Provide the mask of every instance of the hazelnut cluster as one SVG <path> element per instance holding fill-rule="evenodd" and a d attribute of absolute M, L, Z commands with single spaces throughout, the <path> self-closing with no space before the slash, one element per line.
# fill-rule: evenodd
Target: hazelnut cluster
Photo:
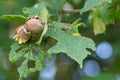
<path fill-rule="evenodd" d="M 32 34 L 36 34 L 43 31 L 43 24 L 42 26 L 43 22 L 44 21 L 41 21 L 38 17 L 34 16 L 34 17 L 29 18 L 24 24 L 19 26 L 16 30 L 16 35 L 12 38 L 16 40 L 14 41 L 18 41 L 20 45 L 21 44 L 24 43 L 28 40 L 30 39 L 31 35 Z"/>

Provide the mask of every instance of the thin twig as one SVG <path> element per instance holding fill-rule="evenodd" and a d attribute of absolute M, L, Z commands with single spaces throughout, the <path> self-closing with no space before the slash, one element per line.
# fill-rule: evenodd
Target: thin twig
<path fill-rule="evenodd" d="M 58 22 L 61 22 L 63 16 L 62 13 L 58 16 Z"/>
<path fill-rule="evenodd" d="M 69 13 L 80 13 L 80 9 L 75 9 L 71 10 L 63 10 L 64 12 Z"/>

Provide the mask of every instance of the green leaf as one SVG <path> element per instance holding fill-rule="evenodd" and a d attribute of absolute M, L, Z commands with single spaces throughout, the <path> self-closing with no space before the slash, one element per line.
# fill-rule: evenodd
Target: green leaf
<path fill-rule="evenodd" d="M 41 3 L 50 8 L 56 10 L 62 10 L 63 6 L 64 5 L 66 0 L 39 0 L 40 2 Z"/>
<path fill-rule="evenodd" d="M 115 15 L 115 10 L 113 12 L 112 9 L 108 9 L 109 5 L 103 5 L 105 6 L 101 6 L 99 9 L 99 14 L 101 18 L 102 18 L 105 23 L 105 24 L 109 24 L 112 23 L 113 25 L 114 21 L 114 18 L 113 18 Z M 114 15 L 110 15 L 113 14 L 114 14 Z"/>
<path fill-rule="evenodd" d="M 26 19 L 27 18 L 21 15 L 4 15 L 0 17 L 0 19 L 5 19 L 12 22 L 25 22 Z"/>
<path fill-rule="evenodd" d="M 100 34 L 105 32 L 106 28 L 106 26 L 102 19 L 98 17 L 94 17 L 93 23 L 94 33 L 95 35 Z"/>
<path fill-rule="evenodd" d="M 48 53 L 53 54 L 51 53 L 56 53 L 56 54 L 61 52 L 65 53 L 70 57 L 80 64 L 81 69 L 82 67 L 83 60 L 88 56 L 86 55 L 90 55 L 91 53 L 86 49 L 89 48 L 93 50 L 95 50 L 95 46 L 94 42 L 90 39 L 86 37 L 79 37 L 70 35 L 61 30 L 57 30 L 57 27 L 61 27 L 59 25 L 61 25 L 61 23 L 56 23 L 57 25 L 55 26 L 56 25 L 51 25 L 55 27 L 53 28 L 55 29 L 51 29 L 47 31 L 49 32 L 45 35 L 48 36 L 49 36 L 57 40 L 56 46 L 55 44 L 52 48 L 51 47 L 48 51 Z"/>
<path fill-rule="evenodd" d="M 90 13 L 92 14 L 89 15 L 89 21 L 93 27 L 94 34 L 96 35 L 104 33 L 106 29 L 106 26 L 103 20 L 103 19 L 98 16 L 98 10 L 95 11 Z"/>
<path fill-rule="evenodd" d="M 106 25 L 102 18 L 100 17 L 99 16 L 99 12 L 98 14 L 99 9 L 97 9 L 93 12 L 91 12 L 91 14 L 89 16 L 89 21 L 93 27 L 94 33 L 96 35 L 104 33 L 106 29 Z"/>
<path fill-rule="evenodd" d="M 75 20 L 71 25 L 71 28 L 70 33 L 74 35 L 74 34 L 79 36 L 80 34 L 78 28 L 80 27 L 84 27 L 86 25 L 83 23 L 78 22 L 81 20 L 79 19 Z"/>
<path fill-rule="evenodd" d="M 27 67 L 28 60 L 27 59 L 23 61 L 21 66 L 17 69 L 19 73 L 20 77 L 20 78 L 24 78 L 28 76 L 28 65 Z"/>
<path fill-rule="evenodd" d="M 9 55 L 9 60 L 12 62 L 16 62 L 18 60 L 24 55 L 26 48 L 23 48 L 16 42 L 11 45 L 11 49 Z"/>
<path fill-rule="evenodd" d="M 29 68 L 29 73 L 38 71 L 42 70 L 45 66 L 44 61 L 44 55 L 43 54 L 45 53 L 41 54 L 43 53 L 38 53 L 36 56 L 34 53 L 30 52 L 24 56 L 26 59 L 30 60 L 35 61 L 35 67 L 30 68 L 32 67 Z"/>
<path fill-rule="evenodd" d="M 62 30 L 62 29 L 66 24 L 67 23 L 58 23 L 54 21 L 55 22 L 52 22 L 51 26 L 56 29 L 58 30 Z M 59 26 L 57 25 L 59 24 Z"/>
<path fill-rule="evenodd" d="M 47 7 L 43 7 L 43 8 L 40 12 L 41 19 L 42 17 L 45 21 L 44 28 L 42 33 L 38 42 L 40 44 L 42 40 L 43 36 L 44 36 L 48 29 L 47 20 L 48 16 L 48 12 L 46 8 Z"/>
<path fill-rule="evenodd" d="M 30 73 L 42 70 L 44 67 L 45 66 L 44 61 L 44 54 L 43 56 L 44 52 L 43 50 L 39 50 L 41 51 L 36 53 L 38 54 L 36 54 L 33 52 L 31 51 L 35 50 L 33 51 L 39 51 L 37 50 L 41 48 L 37 47 L 33 46 L 35 45 L 30 46 L 32 45 L 27 45 L 23 44 L 25 45 L 20 45 L 16 42 L 17 43 L 12 44 L 11 49 L 9 56 L 9 60 L 12 62 L 17 62 L 17 61 L 21 59 L 19 58 L 24 58 L 25 59 L 22 63 L 18 69 L 18 71 L 20 75 L 20 79 L 27 77 Z M 31 61 L 31 60 L 35 62 L 35 66 L 31 68 L 27 63 L 30 61 Z"/>
<path fill-rule="evenodd" d="M 29 16 L 37 16 L 35 15 L 40 16 L 40 12 L 43 8 L 44 6 L 40 4 L 36 4 L 32 7 L 28 8 L 23 8 L 23 13 Z"/>
<path fill-rule="evenodd" d="M 102 6 L 98 9 L 99 11 L 99 15 L 103 20 L 105 23 L 106 24 L 114 24 L 115 19 L 119 19 L 120 15 L 119 14 L 120 10 L 117 5 L 119 4 L 119 1 L 113 0 L 113 2 L 109 4 L 104 4 L 106 5 Z"/>
<path fill-rule="evenodd" d="M 81 14 L 94 8 L 95 7 L 100 5 L 106 2 L 112 2 L 112 0 L 87 0 L 85 3 L 84 7 L 80 10 L 80 12 Z"/>
<path fill-rule="evenodd" d="M 36 56 L 35 68 L 39 71 L 41 71 L 45 66 L 44 62 L 44 58 L 43 55 L 39 54 L 40 55 Z"/>

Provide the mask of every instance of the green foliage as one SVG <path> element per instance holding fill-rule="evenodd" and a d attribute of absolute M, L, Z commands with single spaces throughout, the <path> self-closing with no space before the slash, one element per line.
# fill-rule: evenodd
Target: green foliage
<path fill-rule="evenodd" d="M 31 8 L 27 8 L 23 10 L 25 11 L 22 11 L 26 14 L 29 14 L 29 16 L 37 15 L 38 16 L 44 20 L 45 21 L 44 25 L 44 29 L 40 37 L 39 38 L 38 42 L 34 43 L 30 44 L 32 43 L 25 44 L 19 45 L 21 44 L 15 43 L 11 46 L 11 50 L 9 56 L 9 60 L 12 62 L 16 62 L 22 58 L 26 58 L 25 59 L 22 63 L 18 68 L 18 71 L 20 75 L 20 79 L 27 77 L 30 73 L 34 72 L 39 70 L 39 71 L 43 69 L 44 65 L 44 57 L 45 53 L 42 49 L 41 46 L 39 46 L 43 37 L 44 35 L 47 31 L 47 26 L 48 28 L 47 23 L 47 18 L 48 14 L 47 9 L 43 6 L 38 5 L 36 5 L 40 7 L 35 8 L 34 6 Z M 34 61 L 34 65 L 36 66 L 32 67 L 29 68 L 29 65 L 27 65 L 30 61 L 30 60 Z M 12 16 L 7 15 L 5 19 L 7 19 Z M 16 15 L 14 17 L 13 15 L 12 18 L 16 19 Z M 8 20 L 13 20 L 11 19 L 10 19 Z M 38 46 L 36 46 L 37 44 Z"/>
<path fill-rule="evenodd" d="M 77 22 L 80 20 L 75 21 L 71 26 L 72 27 L 68 34 L 61 29 L 64 25 L 60 23 L 55 23 L 52 25 L 51 26 L 55 28 L 52 30 L 51 29 L 47 32 L 48 27 L 47 22 L 47 18 L 48 14 L 47 9 L 43 6 L 39 5 L 41 4 L 36 4 L 36 5 L 30 8 L 24 8 L 23 12 L 25 13 L 23 14 L 26 14 L 30 16 L 35 16 L 35 15 L 39 16 L 39 17 L 44 19 L 45 23 L 44 25 L 44 29 L 42 35 L 41 34 L 40 38 L 37 43 L 38 45 L 40 44 L 43 37 L 46 32 L 48 33 L 46 35 L 51 37 L 57 40 L 58 41 L 55 46 L 54 46 L 48 50 L 48 53 L 58 53 L 63 52 L 65 53 L 80 64 L 81 69 L 82 68 L 82 64 L 83 60 L 87 57 L 88 54 L 92 54 L 88 51 L 87 52 L 87 48 L 95 50 L 95 46 L 94 42 L 90 39 L 85 37 L 81 37 L 73 36 L 69 33 L 78 33 L 78 27 L 83 25 L 85 24 L 79 23 Z M 11 47 L 10 56 L 9 54 L 9 59 L 11 62 L 15 62 L 19 60 L 20 58 L 24 57 L 25 59 L 22 63 L 20 67 L 18 69 L 19 75 L 20 73 L 20 78 L 27 77 L 29 73 L 34 72 L 38 70 L 40 70 L 44 67 L 44 63 L 43 61 L 44 57 L 43 55 L 42 57 L 40 52 L 37 56 L 32 54 L 35 54 L 31 51 L 34 49 L 30 47 L 32 46 L 26 44 L 22 45 L 17 44 L 19 43 L 14 43 Z M 27 64 L 29 60 L 31 60 L 35 61 L 35 67 L 33 68 L 28 68 L 28 66 Z M 8 17 L 7 15 L 5 19 L 8 19 L 9 15 Z M 57 30 L 57 32 L 55 31 L 54 30 Z M 14 17 L 13 15 L 12 17 Z M 15 18 L 16 20 L 16 17 Z"/>
<path fill-rule="evenodd" d="M 114 8 L 113 10 L 109 8 L 112 8 L 109 6 L 112 6 L 107 4 L 103 6 L 101 6 L 98 10 L 98 14 L 101 18 L 101 20 L 102 18 L 105 24 L 111 24 L 109 23 L 114 24 L 114 16 L 116 15 L 114 15 L 116 11 L 115 10 L 117 9 Z M 114 12 L 114 13 L 113 14 L 113 12 Z"/>
<path fill-rule="evenodd" d="M 15 43 L 11 45 L 11 50 L 9 55 L 9 59 L 11 62 L 15 62 L 22 57 L 25 52 L 26 48 L 25 48 L 21 46 L 20 47 L 18 43 Z M 19 51 L 19 49 L 20 49 L 20 50 Z"/>
<path fill-rule="evenodd" d="M 105 24 L 102 20 L 103 19 L 98 18 L 100 17 L 95 17 L 94 20 L 93 24 L 94 23 L 93 25 L 94 29 L 94 33 L 95 35 L 99 34 L 104 33 L 106 29 Z M 98 26 L 98 24 L 99 24 L 99 25 Z"/>
<path fill-rule="evenodd" d="M 58 10 L 60 11 L 60 9 L 61 11 L 66 0 L 37 0 L 40 2 L 51 9 Z M 53 7 L 53 5 L 54 5 L 54 6 Z"/>
<path fill-rule="evenodd" d="M 88 50 L 87 52 L 87 48 L 94 50 L 95 50 L 95 45 L 93 41 L 91 39 L 84 37 L 73 36 L 66 33 L 60 29 L 58 29 L 58 27 L 60 28 L 64 26 L 63 24 L 59 23 L 55 22 L 57 23 L 55 23 L 51 26 L 55 27 L 51 30 L 50 29 L 46 35 L 51 37 L 57 40 L 56 46 L 55 44 L 52 48 L 51 47 L 48 51 L 48 53 L 52 54 L 53 53 L 58 53 L 62 52 L 65 53 L 77 62 L 79 63 L 81 68 L 82 68 L 82 64 L 83 60 L 87 57 L 87 55 L 91 54 Z"/>
<path fill-rule="evenodd" d="M 78 29 L 79 27 L 83 27 L 87 26 L 83 23 L 79 23 L 80 19 L 78 19 L 71 24 L 72 29 L 71 27 L 70 32 L 72 35 L 77 34 L 76 36 L 80 36 L 80 34 Z"/>
<path fill-rule="evenodd" d="M 13 63 L 21 62 L 20 63 L 20 64 L 17 70 L 18 70 L 20 76 L 20 80 L 24 79 L 25 78 L 31 73 L 38 71 L 40 71 L 45 67 L 45 63 L 44 60 L 45 56 L 49 57 L 51 54 L 56 53 L 54 54 L 62 53 L 66 54 L 71 58 L 77 62 L 80 66 L 82 69 L 83 62 L 85 58 L 89 55 L 91 55 L 91 52 L 95 50 L 95 44 L 92 39 L 86 37 L 81 35 L 79 28 L 81 27 L 85 27 L 86 25 L 79 19 L 75 19 L 75 21 L 71 23 L 67 22 L 60 22 L 65 20 L 59 20 L 59 18 L 62 19 L 62 16 L 69 17 L 71 16 L 71 14 L 68 15 L 67 13 L 62 10 L 66 0 L 38 0 L 38 4 L 37 2 L 33 7 L 26 8 L 28 7 L 24 8 L 23 7 L 23 11 L 24 15 L 4 15 L 0 17 L 0 19 L 5 19 L 12 22 L 20 22 L 25 23 L 26 19 L 32 16 L 38 16 L 42 21 L 43 19 L 43 24 L 44 28 L 42 33 L 33 35 L 32 36 L 27 42 L 23 44 L 19 44 L 16 42 L 11 45 L 11 49 L 9 55 L 9 60 Z M 89 18 L 89 21 L 93 27 L 94 29 L 94 34 L 96 35 L 98 34 L 105 33 L 106 27 L 106 25 L 113 23 L 114 23 L 115 19 L 120 19 L 120 14 L 119 16 L 120 11 L 119 7 L 118 9 L 119 2 L 110 0 L 86 0 L 84 6 L 80 11 L 81 14 L 88 11 L 92 11 L 88 14 Z M 48 40 L 49 38 L 50 37 L 56 41 L 55 45 L 51 46 L 50 44 L 50 48 L 46 50 L 47 49 L 44 49 L 45 44 L 47 44 L 46 39 Z M 47 15 L 53 15 L 50 13 L 51 11 L 56 12 L 54 13 L 58 15 L 56 16 L 54 16 L 59 22 L 54 21 L 53 17 Z M 67 25 L 69 25 L 69 29 L 65 30 L 63 30 L 63 27 Z M 74 3 L 78 3 L 79 1 L 80 0 L 75 0 Z M 30 62 L 30 65 L 33 61 L 33 66 L 29 65 Z M 80 16 L 80 14 L 76 14 L 74 15 Z M 68 18 L 71 20 L 74 16 L 72 15 L 72 18 Z M 74 14 L 74 9 L 73 12 Z M 105 76 L 106 78 L 106 73 Z"/>
<path fill-rule="evenodd" d="M 113 0 L 87 0 L 85 3 L 84 7 L 81 9 L 81 13 L 91 10 L 95 7 L 100 5 L 106 2 L 111 2 Z"/>
<path fill-rule="evenodd" d="M 19 75 L 20 73 L 20 78 L 25 77 L 29 76 L 28 75 L 28 66 L 27 65 L 28 61 L 26 60 L 24 61 L 23 62 L 19 68 L 18 69 Z"/>
<path fill-rule="evenodd" d="M 20 66 L 18 67 L 18 71 L 20 75 L 20 79 L 21 79 L 28 76 L 30 73 L 34 72 L 39 70 L 39 71 L 43 69 L 44 67 L 44 61 L 43 63 L 44 59 L 44 56 L 45 54 L 42 49 L 39 49 L 41 48 L 32 44 L 31 46 L 31 44 L 27 45 L 29 44 L 24 44 L 20 45 L 16 42 L 12 44 L 11 49 L 9 56 L 9 60 L 12 62 L 16 62 L 23 58 L 24 60 Z M 34 61 L 34 64 L 31 64 L 35 66 L 33 67 L 31 67 L 27 64 L 30 63 L 30 61 Z"/>
<path fill-rule="evenodd" d="M 32 16 L 37 16 L 35 15 L 39 16 L 40 15 L 42 11 L 41 11 L 44 6 L 40 4 L 36 4 L 32 7 L 28 8 L 23 8 L 23 13 L 29 16 L 29 15 Z"/>
<path fill-rule="evenodd" d="M 89 18 L 94 30 L 94 33 L 95 35 L 100 34 L 105 32 L 106 28 L 106 26 L 104 22 L 101 18 L 96 15 L 96 13 L 91 13 L 91 16 L 90 14 Z M 98 24 L 99 24 L 99 25 L 98 26 Z"/>
<path fill-rule="evenodd" d="M 42 19 L 43 18 L 45 22 L 43 31 L 40 38 L 38 43 L 40 44 L 42 40 L 43 36 L 44 36 L 48 29 L 47 21 L 48 17 L 48 12 L 46 8 L 44 6 L 43 11 L 42 9 L 40 14 Z"/>
<path fill-rule="evenodd" d="M 26 19 L 27 18 L 21 15 L 4 15 L 0 17 L 0 19 L 5 19 L 12 22 L 25 22 Z"/>
<path fill-rule="evenodd" d="M 100 34 L 105 33 L 106 29 L 106 26 L 109 24 L 114 24 L 115 19 L 119 19 L 119 15 L 118 15 L 120 10 L 117 5 L 119 5 L 119 1 L 112 0 L 114 1 L 110 0 L 87 0 L 84 6 L 81 10 L 81 13 L 91 10 L 93 11 L 90 12 L 89 19 L 89 20 L 91 24 L 92 25 L 94 30 L 94 34 L 96 35 Z M 105 3 L 106 2 L 108 3 Z M 112 3 L 109 3 L 110 2 Z"/>
<path fill-rule="evenodd" d="M 98 8 L 98 15 L 102 20 L 103 18 L 103 20 L 106 25 L 109 24 L 114 24 L 115 19 L 120 19 L 120 14 L 119 16 L 120 9 L 118 8 L 119 2 L 120 1 L 114 0 L 111 2 L 113 3 L 109 3 L 102 6 Z"/>

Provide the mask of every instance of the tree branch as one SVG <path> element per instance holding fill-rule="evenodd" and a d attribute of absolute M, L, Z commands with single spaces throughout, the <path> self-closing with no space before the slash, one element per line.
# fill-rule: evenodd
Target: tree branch
<path fill-rule="evenodd" d="M 80 9 L 76 9 L 72 10 L 63 10 L 64 12 L 69 13 L 80 13 Z"/>

